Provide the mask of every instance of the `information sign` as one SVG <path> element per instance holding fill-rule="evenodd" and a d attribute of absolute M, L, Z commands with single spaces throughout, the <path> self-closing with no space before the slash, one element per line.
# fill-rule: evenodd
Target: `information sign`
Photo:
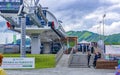
<path fill-rule="evenodd" d="M 25 68 L 34 68 L 35 64 L 35 59 L 33 58 L 5 58 L 3 59 L 2 68 L 11 69 Z"/>

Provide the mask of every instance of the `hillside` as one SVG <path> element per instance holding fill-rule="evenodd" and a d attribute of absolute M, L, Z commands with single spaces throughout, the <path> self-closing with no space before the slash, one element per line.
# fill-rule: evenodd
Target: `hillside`
<path fill-rule="evenodd" d="M 101 39 L 99 38 L 103 39 L 103 38 L 102 34 L 101 36 L 98 34 L 92 32 L 86 31 L 68 31 L 70 32 L 66 32 L 68 36 L 77 36 L 78 38 L 78 42 L 83 41 L 81 40 L 85 40 L 89 42 L 97 42 L 99 40 Z M 114 35 L 104 36 L 105 42 L 107 44 L 120 44 L 120 34 L 112 34 Z"/>

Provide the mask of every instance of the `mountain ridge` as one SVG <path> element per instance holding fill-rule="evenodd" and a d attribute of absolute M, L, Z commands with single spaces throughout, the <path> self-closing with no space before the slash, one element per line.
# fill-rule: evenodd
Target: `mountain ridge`
<path fill-rule="evenodd" d="M 88 31 L 69 31 L 67 32 L 66 32 L 68 36 L 77 36 L 78 38 L 78 42 L 83 41 L 81 40 L 85 40 L 89 42 L 96 42 L 100 40 L 101 39 L 102 41 L 104 37 L 105 44 L 116 44 L 114 45 L 120 44 L 120 40 L 119 36 L 120 38 L 120 33 L 117 34 L 107 35 L 103 37 L 103 35 L 99 35 L 99 34 Z"/>

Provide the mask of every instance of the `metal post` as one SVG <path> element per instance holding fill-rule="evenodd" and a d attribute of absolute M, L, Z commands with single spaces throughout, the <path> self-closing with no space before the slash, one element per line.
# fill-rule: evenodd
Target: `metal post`
<path fill-rule="evenodd" d="M 105 49 L 104 38 L 104 19 L 106 16 L 106 14 L 104 14 L 103 17 L 103 42 L 104 46 L 103 50 L 104 48 L 104 52 L 105 54 Z"/>
<path fill-rule="evenodd" d="M 102 35 L 101 29 L 102 25 L 101 27 L 102 23 L 101 25 L 102 21 L 100 21 L 100 35 L 99 36 L 101 41 L 102 39 L 101 35 Z"/>
<path fill-rule="evenodd" d="M 104 41 L 104 16 L 103 18 L 103 43 Z"/>
<path fill-rule="evenodd" d="M 19 21 L 20 19 L 21 31 L 21 49 L 20 54 L 21 52 L 21 57 L 25 57 L 26 55 L 26 48 L 25 44 L 26 40 L 26 23 L 25 25 L 26 21 L 25 17 L 20 17 Z"/>
<path fill-rule="evenodd" d="M 103 16 L 103 43 L 104 41 L 104 19 L 106 15 L 105 13 Z"/>

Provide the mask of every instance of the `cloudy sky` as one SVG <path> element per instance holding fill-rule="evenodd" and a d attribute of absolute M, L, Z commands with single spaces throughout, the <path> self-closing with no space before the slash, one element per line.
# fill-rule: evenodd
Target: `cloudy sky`
<path fill-rule="evenodd" d="M 98 33 L 101 33 L 102 35 L 103 28 L 103 15 L 106 14 L 106 17 L 104 17 L 104 28 L 105 28 L 104 30 L 106 35 L 108 35 L 116 33 L 120 33 L 120 28 L 119 30 L 120 26 L 120 1 L 118 0 L 58 0 L 60 1 L 56 0 L 40 0 L 42 6 L 46 6 L 50 8 L 49 9 L 58 19 L 63 21 L 63 26 L 66 31 L 72 30 L 79 31 L 86 30 Z M 102 23 L 100 23 L 101 21 Z"/>
<path fill-rule="evenodd" d="M 48 10 L 52 12 L 57 18 L 58 19 L 62 21 L 64 23 L 62 24 L 66 32 L 67 31 L 73 30 L 76 31 L 80 31 L 85 30 L 101 34 L 103 33 L 103 16 L 105 14 L 107 15 L 104 18 L 104 31 L 105 31 L 104 33 L 107 35 L 118 33 L 120 33 L 120 2 L 119 0 L 40 0 L 40 4 L 44 7 L 48 7 L 49 8 Z M 4 20 L 1 17 L 0 16 L 0 22 Z M 2 33 L 1 32 L 0 35 L 2 34 L 2 37 L 4 34 Z M 0 40 L 3 40 L 1 37 L 0 38 Z M 0 29 L 0 30 L 4 28 L 3 27 Z M 9 36 L 7 33 L 5 36 L 6 37 L 7 34 Z M 10 36 L 13 35 L 12 33 Z M 5 38 L 4 40 L 4 41 L 5 43 Z M 11 38 L 12 40 L 12 37 Z"/>

